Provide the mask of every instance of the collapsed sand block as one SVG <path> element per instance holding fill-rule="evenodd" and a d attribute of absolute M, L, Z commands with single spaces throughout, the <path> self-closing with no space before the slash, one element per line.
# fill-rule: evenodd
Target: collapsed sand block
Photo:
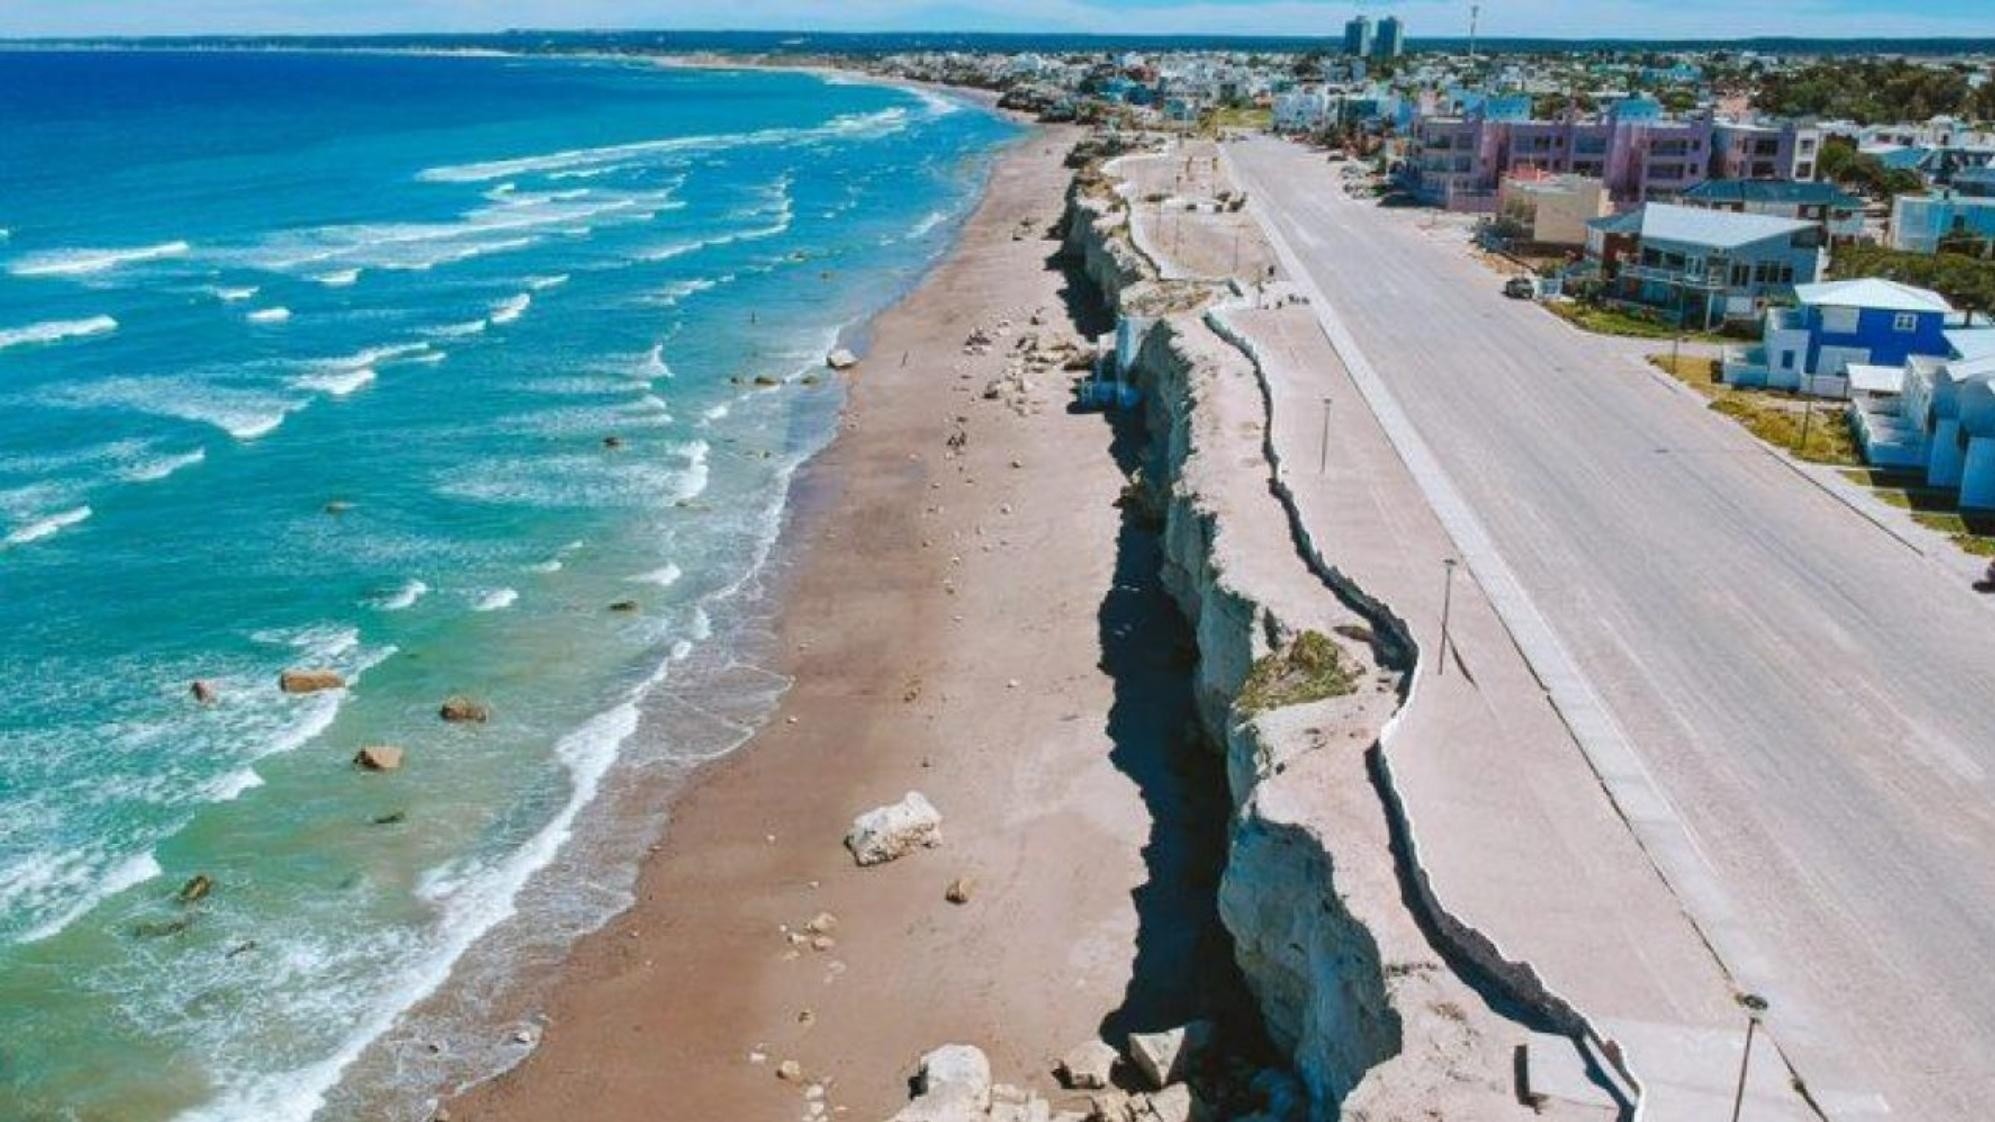
<path fill-rule="evenodd" d="M 931 848 L 941 844 L 941 815 L 920 792 L 910 790 L 900 802 L 876 808 L 857 816 L 844 840 L 859 866 L 870 866 L 895 860 L 919 848 Z"/>

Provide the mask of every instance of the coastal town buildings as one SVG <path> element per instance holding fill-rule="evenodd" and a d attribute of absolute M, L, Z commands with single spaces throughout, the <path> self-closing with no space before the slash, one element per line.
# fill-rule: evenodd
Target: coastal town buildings
<path fill-rule="evenodd" d="M 1832 244 L 1855 240 L 1864 236 L 1864 201 L 1827 182 L 1780 179 L 1711 179 L 1684 193 L 1679 202 L 1689 206 L 1807 220 L 1819 225 Z"/>
<path fill-rule="evenodd" d="M 1344 31 L 1344 54 L 1363 58 L 1372 54 L 1373 42 L 1373 28 L 1369 17 L 1358 15 L 1347 21 Z"/>
<path fill-rule="evenodd" d="M 1378 22 L 1371 53 L 1374 57 L 1384 60 L 1398 59 L 1405 51 L 1405 36 L 1403 23 L 1397 16 L 1386 16 Z"/>
<path fill-rule="evenodd" d="M 1913 356 L 1895 371 L 1885 366 L 1858 372 L 1878 379 L 1851 403 L 1852 428 L 1866 461 L 1874 466 L 1916 470 L 1927 487 L 1955 489 L 1960 508 L 1985 510 L 1995 508 L 1995 328 L 1954 329 L 1946 333 L 1947 348 L 1944 356 Z"/>
<path fill-rule="evenodd" d="M 1898 367 L 1914 356 L 1946 357 L 1951 349 L 1945 332 L 1959 319 L 1951 303 L 1936 292 L 1883 279 L 1867 278 L 1795 286 L 1795 306 L 1769 308 L 1764 317 L 1762 342 L 1755 347 L 1730 351 L 1722 368 L 1727 385 L 1795 390 L 1826 396 L 1846 396 L 1853 366 Z"/>
<path fill-rule="evenodd" d="M 1601 180 L 1580 175 L 1525 169 L 1506 176 L 1498 190 L 1497 214 L 1500 221 L 1517 231 L 1517 236 L 1526 243 L 1547 247 L 1582 247 L 1587 241 L 1587 223 L 1612 213 L 1612 202 Z"/>
<path fill-rule="evenodd" d="M 1956 185 L 1921 194 L 1898 195 L 1893 200 L 1889 230 L 1889 244 L 1893 249 L 1932 255 L 1947 241 L 1963 243 L 1970 249 L 1995 243 L 1995 168 L 1956 178 Z"/>
<path fill-rule="evenodd" d="M 1679 198 L 1710 178 L 1807 178 L 1813 176 L 1819 137 L 1813 129 L 1791 124 L 1743 126 L 1700 118 L 1672 118 L 1652 98 L 1632 97 L 1616 101 L 1604 112 L 1586 119 L 1570 114 L 1558 120 L 1533 119 L 1528 97 L 1488 97 L 1463 116 L 1423 116 L 1414 122 L 1407 166 L 1407 183 L 1422 201 L 1452 209 L 1488 210 L 1502 178 L 1524 168 L 1601 178 L 1616 202 L 1625 205 Z"/>
<path fill-rule="evenodd" d="M 1650 202 L 1639 209 L 1589 222 L 1586 256 L 1600 273 L 1608 299 L 1649 307 L 1677 321 L 1707 329 L 1725 320 L 1755 320 L 1770 302 L 1791 296 L 1796 286 L 1817 283 L 1825 265 L 1824 235 L 1814 222 Z"/>

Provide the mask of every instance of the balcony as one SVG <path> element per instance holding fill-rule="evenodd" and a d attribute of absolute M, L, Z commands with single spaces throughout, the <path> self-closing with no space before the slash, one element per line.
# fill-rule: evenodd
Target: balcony
<path fill-rule="evenodd" d="M 1715 292 L 1724 290 L 1727 286 L 1722 275 L 1713 275 L 1704 273 L 1688 274 L 1679 269 L 1630 263 L 1623 263 L 1619 269 L 1619 276 L 1639 281 L 1659 283 L 1672 286 L 1679 286 L 1696 291 Z"/>

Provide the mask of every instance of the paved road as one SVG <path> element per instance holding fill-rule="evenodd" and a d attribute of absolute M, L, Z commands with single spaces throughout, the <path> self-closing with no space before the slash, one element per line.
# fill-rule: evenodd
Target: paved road
<path fill-rule="evenodd" d="M 1995 1090 L 1995 812 L 1987 777 L 1995 761 L 1995 617 L 1956 576 L 1876 528 L 1696 402 L 1537 308 L 1503 299 L 1490 275 L 1412 217 L 1343 198 L 1317 155 L 1263 139 L 1232 149 L 1237 174 L 1334 310 L 1603 706 L 1610 734 L 1632 746 L 1689 843 L 1668 845 L 1644 808 L 1633 808 L 1657 861 L 1743 984 L 1771 998 L 1774 1032 L 1834 1118 L 1986 1119 Z"/>

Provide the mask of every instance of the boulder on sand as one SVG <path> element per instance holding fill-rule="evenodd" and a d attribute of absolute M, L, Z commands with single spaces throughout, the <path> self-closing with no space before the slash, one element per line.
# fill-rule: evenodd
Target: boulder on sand
<path fill-rule="evenodd" d="M 979 1122 L 987 1117 L 991 1104 L 992 1080 L 989 1062 L 982 1050 L 970 1045 L 950 1044 L 938 1048 L 924 1055 L 915 1082 L 917 1095 L 909 1104 L 894 1116 L 892 1122 Z"/>
<path fill-rule="evenodd" d="M 344 688 L 345 682 L 342 675 L 335 670 L 323 668 L 295 668 L 285 670 L 280 674 L 279 685 L 283 692 L 293 694 L 307 694 L 332 689 Z"/>
<path fill-rule="evenodd" d="M 463 695 L 455 695 L 443 701 L 438 714 L 443 721 L 456 723 L 485 723 L 489 718 L 489 709 L 483 704 Z"/>
<path fill-rule="evenodd" d="M 941 844 L 941 815 L 920 792 L 910 790 L 900 802 L 875 808 L 856 817 L 844 841 L 860 867 L 890 862 L 919 848 L 930 848 Z"/>
<path fill-rule="evenodd" d="M 402 766 L 404 755 L 402 748 L 382 745 L 362 747 L 354 758 L 354 763 L 364 770 L 382 772 L 396 770 Z"/>
<path fill-rule="evenodd" d="M 1210 1044 L 1214 1032 L 1211 1023 L 1200 1020 L 1158 1033 L 1130 1034 L 1129 1053 L 1132 1062 L 1151 1087 L 1160 1090 L 1182 1079 L 1195 1057 Z"/>
<path fill-rule="evenodd" d="M 828 366 L 835 370 L 847 370 L 857 365 L 858 361 L 857 357 L 848 349 L 840 348 L 831 351 L 826 360 Z"/>
<path fill-rule="evenodd" d="M 1095 1090 L 1108 1088 L 1113 1068 L 1120 1058 L 1115 1049 L 1100 1039 L 1085 1041 L 1068 1052 L 1059 1065 L 1058 1075 L 1063 1085 L 1071 1090 Z"/>

